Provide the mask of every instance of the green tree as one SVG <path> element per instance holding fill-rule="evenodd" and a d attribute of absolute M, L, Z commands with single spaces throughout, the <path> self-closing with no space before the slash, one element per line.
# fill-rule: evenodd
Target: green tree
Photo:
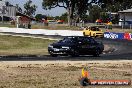
<path fill-rule="evenodd" d="M 67 15 L 67 13 L 63 13 L 60 17 L 60 19 L 66 21 L 64 22 L 68 22 Z"/>
<path fill-rule="evenodd" d="M 55 20 L 59 20 L 60 18 L 60 16 L 55 16 Z"/>
<path fill-rule="evenodd" d="M 86 10 L 87 6 L 91 3 L 96 3 L 92 1 L 96 1 L 94 0 L 43 0 L 43 1 L 42 5 L 44 9 L 49 9 L 54 8 L 58 6 L 58 7 L 62 7 L 66 9 L 67 10 L 68 18 L 68 22 L 69 26 L 72 25 L 73 18 L 77 15 L 80 16 L 78 17 L 82 16 L 82 14 L 86 12 Z M 75 13 L 76 15 L 74 15 Z"/>
<path fill-rule="evenodd" d="M 100 13 L 102 12 L 101 8 L 97 5 L 92 5 L 94 6 L 90 6 L 89 9 L 89 15 L 90 19 L 88 19 L 92 22 L 95 22 L 97 18 L 98 20 L 100 17 Z"/>
<path fill-rule="evenodd" d="M 28 0 L 24 5 L 25 10 L 24 13 L 25 14 L 31 16 L 35 15 L 35 13 L 37 6 L 36 5 L 32 5 L 32 1 L 30 0 Z"/>
<path fill-rule="evenodd" d="M 18 4 L 16 4 L 16 7 L 17 11 L 21 12 L 22 14 L 22 8 L 18 6 L 20 5 Z"/>
<path fill-rule="evenodd" d="M 96 0 L 99 5 L 107 11 L 118 11 L 132 8 L 132 0 Z"/>
<path fill-rule="evenodd" d="M 38 14 L 35 16 L 36 20 L 40 21 L 38 20 L 42 20 L 42 16 L 44 16 L 42 14 Z"/>
<path fill-rule="evenodd" d="M 46 15 L 38 14 L 35 16 L 36 20 L 41 21 L 43 19 L 47 20 L 47 16 Z"/>
<path fill-rule="evenodd" d="M 7 6 L 14 6 L 8 1 L 6 1 L 5 4 Z"/>

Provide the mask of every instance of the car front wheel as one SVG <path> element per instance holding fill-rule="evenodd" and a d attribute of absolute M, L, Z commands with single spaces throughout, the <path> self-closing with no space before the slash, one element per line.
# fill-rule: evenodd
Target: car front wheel
<path fill-rule="evenodd" d="M 83 32 L 83 35 L 86 36 L 85 32 Z"/>
<path fill-rule="evenodd" d="M 57 57 L 58 55 L 53 53 L 53 52 L 50 51 L 49 54 L 53 57 Z"/>
<path fill-rule="evenodd" d="M 49 54 L 53 57 L 57 57 L 59 55 L 55 54 Z"/>

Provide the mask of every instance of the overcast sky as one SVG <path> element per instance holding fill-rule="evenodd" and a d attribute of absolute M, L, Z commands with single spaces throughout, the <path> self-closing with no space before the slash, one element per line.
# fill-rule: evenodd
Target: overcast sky
<path fill-rule="evenodd" d="M 38 7 L 36 13 L 37 14 L 41 13 L 41 14 L 53 16 L 58 16 L 59 15 L 60 17 L 61 14 L 66 12 L 67 11 L 63 8 L 61 8 L 57 7 L 50 10 L 46 10 L 42 9 L 42 1 L 44 0 L 31 0 L 33 1 L 33 5 L 34 4 Z M 8 1 L 12 4 L 14 5 L 19 4 L 19 6 L 23 8 L 23 5 L 28 1 L 26 0 L 5 0 Z"/>

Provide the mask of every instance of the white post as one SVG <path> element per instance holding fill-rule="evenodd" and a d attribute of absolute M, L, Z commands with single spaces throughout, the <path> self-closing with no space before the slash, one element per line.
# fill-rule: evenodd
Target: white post
<path fill-rule="evenodd" d="M 2 17 L 2 23 L 4 23 L 4 18 L 3 13 L 1 17 Z"/>
<path fill-rule="evenodd" d="M 16 17 L 17 19 L 17 28 L 19 28 L 19 18 L 22 16 L 18 16 Z"/>

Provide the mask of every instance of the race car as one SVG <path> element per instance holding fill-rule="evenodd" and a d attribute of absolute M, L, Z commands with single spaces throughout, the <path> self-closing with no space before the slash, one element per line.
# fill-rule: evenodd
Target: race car
<path fill-rule="evenodd" d="M 103 33 L 102 30 L 97 27 L 93 26 L 94 27 L 88 27 L 84 28 L 83 33 L 84 36 L 97 37 L 101 37 L 102 39 L 104 35 L 104 31 Z"/>
<path fill-rule="evenodd" d="M 90 37 L 78 36 L 68 36 L 70 37 L 66 37 L 62 40 L 60 40 L 60 41 L 49 45 L 48 47 L 48 51 L 51 56 L 55 57 L 59 55 L 69 55 L 74 56 L 85 55 L 89 55 L 98 56 L 102 53 L 104 49 L 104 45 L 100 42 L 95 41 L 94 39 Z"/>

